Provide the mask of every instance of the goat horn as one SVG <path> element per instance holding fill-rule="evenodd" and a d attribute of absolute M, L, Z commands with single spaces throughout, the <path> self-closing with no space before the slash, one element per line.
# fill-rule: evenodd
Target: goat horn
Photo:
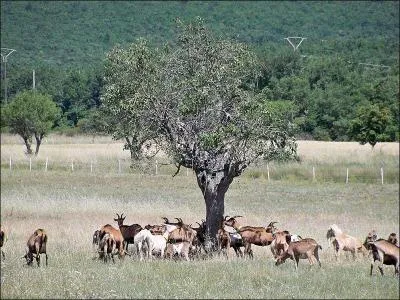
<path fill-rule="evenodd" d="M 119 214 L 117 213 L 116 212 L 117 218 L 120 218 Z"/>
<path fill-rule="evenodd" d="M 269 223 L 271 224 L 269 225 L 273 226 L 275 224 L 279 222 L 275 221 L 274 221 Z"/>
<path fill-rule="evenodd" d="M 224 218 L 225 222 L 229 216 L 230 215 L 226 215 Z"/>
<path fill-rule="evenodd" d="M 234 218 L 242 217 L 244 216 L 238 215 L 231 217 Z"/>
<path fill-rule="evenodd" d="M 165 223 L 169 223 L 169 222 L 168 218 L 164 217 L 161 218 L 165 220 L 164 221 Z"/>

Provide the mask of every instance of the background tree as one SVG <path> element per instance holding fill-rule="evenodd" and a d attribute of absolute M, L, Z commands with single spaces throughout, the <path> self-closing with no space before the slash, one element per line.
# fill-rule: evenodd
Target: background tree
<path fill-rule="evenodd" d="M 147 119 L 149 106 L 148 104 L 149 98 L 147 89 L 144 87 L 149 87 L 153 86 L 155 75 L 156 67 L 159 61 L 157 51 L 150 47 L 149 43 L 144 39 L 138 39 L 136 42 L 132 43 L 125 49 L 120 46 L 117 46 L 107 54 L 105 70 L 104 88 L 102 92 L 102 105 L 101 109 L 104 115 L 103 119 L 106 125 L 106 131 L 113 135 L 113 139 L 123 139 L 125 142 L 124 149 L 129 150 L 131 155 L 132 163 L 137 165 L 144 156 L 141 149 L 157 136 L 157 128 L 153 127 L 154 123 Z"/>
<path fill-rule="evenodd" d="M 255 55 L 243 44 L 231 41 L 216 39 L 204 25 L 202 19 L 198 18 L 193 22 L 187 25 L 180 23 L 180 31 L 175 48 L 164 57 L 156 85 L 149 86 L 148 95 L 152 95 L 147 121 L 151 120 L 160 130 L 163 149 L 173 158 L 178 169 L 182 166 L 193 169 L 206 204 L 206 223 L 211 248 L 215 243 L 215 238 L 220 222 L 223 217 L 225 194 L 234 178 L 241 175 L 248 165 L 259 158 L 273 159 L 294 157 L 296 150 L 296 145 L 292 137 L 292 126 L 288 117 L 287 107 L 280 102 L 270 103 L 265 98 L 255 94 L 255 82 L 258 75 Z"/>
<path fill-rule="evenodd" d="M 357 116 L 351 123 L 350 134 L 355 140 L 361 142 L 359 143 L 363 145 L 369 143 L 373 148 L 378 141 L 385 141 L 389 138 L 385 133 L 386 126 L 389 124 L 390 118 L 390 113 L 388 108 L 381 108 L 375 104 L 369 104 L 371 105 L 361 106 L 358 110 Z"/>
<path fill-rule="evenodd" d="M 34 135 L 36 142 L 36 146 L 35 155 L 39 154 L 39 150 L 43 137 L 47 134 L 54 124 L 55 120 L 60 116 L 60 110 L 50 96 L 34 91 L 29 90 L 17 94 L 8 105 L 4 107 L 2 114 L 4 118 L 4 123 L 10 128 L 10 132 L 21 136 L 26 146 L 28 155 L 32 154 L 32 138 Z"/>

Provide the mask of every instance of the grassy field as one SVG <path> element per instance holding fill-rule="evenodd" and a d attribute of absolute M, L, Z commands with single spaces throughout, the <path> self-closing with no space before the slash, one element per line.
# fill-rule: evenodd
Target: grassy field
<path fill-rule="evenodd" d="M 399 299 L 399 279 L 393 276 L 394 267 L 385 266 L 385 276 L 369 276 L 369 259 L 360 257 L 355 261 L 344 256 L 335 261 L 332 248 L 328 248 L 325 236 L 329 225 L 335 223 L 345 231 L 361 239 L 373 228 L 384 238 L 392 232 L 399 233 L 399 182 L 381 184 L 377 182 L 333 182 L 329 180 L 297 180 L 297 177 L 268 180 L 265 176 L 242 176 L 235 179 L 226 195 L 225 212 L 230 215 L 243 214 L 242 223 L 250 225 L 264 225 L 277 220 L 279 227 L 306 237 L 314 237 L 322 246 L 321 257 L 322 269 L 315 266 L 310 269 L 306 260 L 301 261 L 297 273 L 291 261 L 275 267 L 269 247 L 254 247 L 255 260 L 236 259 L 232 250 L 228 261 L 222 258 L 197 261 L 138 261 L 128 257 L 113 264 L 107 264 L 91 259 L 95 256 L 91 243 L 91 235 L 99 226 L 108 223 L 116 225 L 113 219 L 116 213 L 124 212 L 127 216 L 125 223 L 153 224 L 161 223 L 161 216 L 180 217 L 187 223 L 194 223 L 205 217 L 205 205 L 192 172 L 172 178 L 171 173 L 162 175 L 145 175 L 132 172 L 94 172 L 72 171 L 56 168 L 50 170 L 18 168 L 9 170 L 6 163 L 11 148 L 16 147 L 20 153 L 24 148 L 9 137 L 2 137 L 1 204 L 1 224 L 8 232 L 8 240 L 4 248 L 6 259 L 1 265 L 1 298 L 153 298 L 252 298 L 330 298 Z M 398 168 L 398 144 L 386 144 L 373 151 L 356 144 L 345 144 L 301 142 L 298 150 L 303 157 L 303 165 L 318 165 L 317 170 L 343 162 L 356 164 L 359 168 L 369 168 L 373 160 L 385 159 L 386 167 Z M 52 160 L 68 160 L 70 156 L 91 158 L 100 161 L 114 160 L 124 153 L 120 144 L 104 138 L 100 139 L 71 138 L 70 142 L 59 137 L 50 137 L 41 154 Z M 26 267 L 22 258 L 26 241 L 30 234 L 39 226 L 48 232 L 49 267 Z M 259 166 L 247 170 L 254 175 L 265 170 Z M 281 166 L 293 173 L 293 166 Z M 11 152 L 16 161 L 19 153 Z"/>

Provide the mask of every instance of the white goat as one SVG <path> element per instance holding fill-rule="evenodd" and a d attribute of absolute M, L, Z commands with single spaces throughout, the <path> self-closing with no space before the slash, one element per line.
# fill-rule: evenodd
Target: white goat
<path fill-rule="evenodd" d="M 362 252 L 364 257 L 368 252 L 364 246 L 361 241 L 354 237 L 344 233 L 336 224 L 332 224 L 329 228 L 327 232 L 327 239 L 330 246 L 331 242 L 334 247 L 336 259 L 338 259 L 339 253 L 340 250 L 344 251 L 348 251 L 352 253 L 354 260 L 356 257 L 356 252 Z"/>
<path fill-rule="evenodd" d="M 167 258 L 171 258 L 176 254 L 177 254 L 181 257 L 183 256 L 188 262 L 189 260 L 189 251 L 191 247 L 191 242 L 188 242 L 184 241 L 186 242 L 174 243 L 176 244 L 168 243 L 167 245 L 166 252 L 166 256 Z"/>
<path fill-rule="evenodd" d="M 166 246 L 166 238 L 162 235 L 153 235 L 148 229 L 144 229 L 135 235 L 134 241 L 135 240 L 134 244 L 140 256 L 140 260 L 143 260 L 143 253 L 148 258 L 152 257 L 152 253 L 160 253 L 161 257 L 164 257 L 164 253 Z"/>

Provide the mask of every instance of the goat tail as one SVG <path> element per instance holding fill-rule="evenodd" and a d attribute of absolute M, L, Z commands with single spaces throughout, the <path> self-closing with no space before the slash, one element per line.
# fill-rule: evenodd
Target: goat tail
<path fill-rule="evenodd" d="M 318 248 L 321 250 L 322 250 L 322 246 L 318 244 Z"/>

